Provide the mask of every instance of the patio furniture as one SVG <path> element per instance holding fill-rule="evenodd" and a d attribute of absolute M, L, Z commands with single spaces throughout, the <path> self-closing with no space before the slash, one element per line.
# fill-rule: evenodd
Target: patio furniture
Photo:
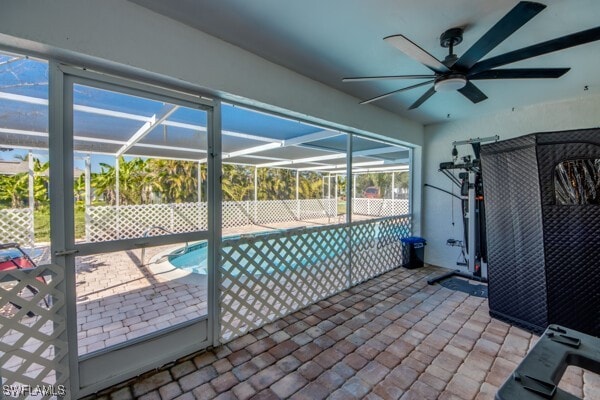
<path fill-rule="evenodd" d="M 33 269 L 37 267 L 35 263 L 27 253 L 22 249 L 18 243 L 7 243 L 3 244 L 0 244 L 0 272 L 18 269 Z M 26 285 L 26 289 L 30 291 L 35 297 L 39 292 L 36 288 L 30 285 Z M 7 277 L 2 277 L 1 282 L 3 283 L 15 281 L 13 278 Z M 45 284 L 46 282 L 43 276 L 35 278 L 39 281 Z M 8 302 L 18 309 L 23 308 L 19 305 L 10 301 Z M 49 307 L 49 303 L 48 299 L 44 298 L 45 307 Z M 35 315 L 32 311 L 28 311 L 27 316 L 31 317 Z"/>

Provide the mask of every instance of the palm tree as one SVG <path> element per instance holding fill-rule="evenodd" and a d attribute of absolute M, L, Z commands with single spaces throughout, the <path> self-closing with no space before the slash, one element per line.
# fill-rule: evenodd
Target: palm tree
<path fill-rule="evenodd" d="M 49 161 L 43 163 L 38 159 L 34 157 L 34 195 L 35 207 L 38 208 L 42 206 L 47 206 L 49 203 L 48 191 L 49 183 L 49 178 L 47 172 L 49 169 Z"/>
<path fill-rule="evenodd" d="M 92 173 L 91 180 L 91 185 L 95 190 L 95 195 L 102 197 L 107 204 L 114 205 L 116 197 L 116 171 L 115 167 L 105 163 L 100 163 L 101 173 Z"/>
<path fill-rule="evenodd" d="M 227 164 L 223 164 L 222 168 L 223 170 L 222 182 L 221 183 L 223 195 L 223 200 L 228 201 L 241 201 L 248 200 L 253 190 L 254 185 L 253 180 L 253 170 L 248 167 L 237 165 Z"/>
<path fill-rule="evenodd" d="M 163 160 L 149 159 L 146 171 L 150 180 L 151 189 L 161 194 L 167 202 L 175 202 L 177 203 L 198 201 L 198 164 L 190 161 L 168 160 Z"/>
<path fill-rule="evenodd" d="M 299 197 L 302 199 L 313 199 L 322 197 L 323 183 L 321 174 L 313 172 L 303 172 L 299 174 Z"/>
<path fill-rule="evenodd" d="M 19 208 L 24 205 L 24 201 L 28 196 L 28 173 L 20 173 L 12 176 L 2 175 L 0 181 L 0 200 L 10 201 L 11 208 Z"/>

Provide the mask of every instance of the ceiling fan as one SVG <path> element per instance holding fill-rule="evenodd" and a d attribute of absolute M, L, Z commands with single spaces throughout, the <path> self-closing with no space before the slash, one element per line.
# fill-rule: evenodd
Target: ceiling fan
<path fill-rule="evenodd" d="M 400 35 L 387 36 L 384 40 L 410 57 L 428 67 L 434 73 L 427 75 L 406 75 L 359 77 L 343 78 L 343 82 L 371 81 L 401 79 L 428 80 L 360 102 L 365 104 L 385 98 L 394 94 L 424 86 L 433 85 L 408 108 L 415 109 L 437 92 L 457 90 L 474 104 L 487 99 L 486 95 L 471 82 L 476 80 L 538 78 L 559 78 L 571 68 L 528 68 L 494 69 L 497 67 L 586 43 L 600 40 L 600 26 L 526 47 L 480 61 L 488 53 L 544 9 L 546 5 L 528 1 L 521 1 L 488 31 L 460 57 L 454 54 L 454 47 L 462 42 L 463 28 L 453 28 L 446 31 L 440 36 L 440 46 L 449 49 L 449 55 L 441 62 L 404 36 Z"/>

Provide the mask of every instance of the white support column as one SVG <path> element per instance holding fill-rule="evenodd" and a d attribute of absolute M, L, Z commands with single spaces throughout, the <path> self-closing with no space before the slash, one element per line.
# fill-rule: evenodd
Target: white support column
<path fill-rule="evenodd" d="M 299 220 L 301 219 L 300 210 L 299 191 L 299 170 L 296 170 L 296 197 L 297 219 Z"/>
<path fill-rule="evenodd" d="M 201 170 L 202 164 L 199 160 L 198 162 L 198 203 L 201 203 L 202 201 L 202 177 Z"/>
<path fill-rule="evenodd" d="M 28 157 L 28 178 L 29 200 L 29 207 L 33 212 L 35 199 L 34 196 L 34 168 L 33 153 L 29 150 Z"/>
<path fill-rule="evenodd" d="M 395 215 L 396 213 L 396 209 L 395 190 L 395 173 L 396 172 L 392 171 L 392 179 L 391 202 L 391 211 L 392 215 Z"/>
<path fill-rule="evenodd" d="M 259 168 L 255 166 L 254 171 L 254 223 L 257 223 L 258 212 L 257 211 L 258 207 L 257 203 L 258 191 L 258 175 L 257 168 Z"/>
<path fill-rule="evenodd" d="M 338 196 L 338 192 L 339 176 L 337 173 L 335 176 L 335 199 L 335 205 L 333 211 L 334 216 L 337 216 L 337 212 Z"/>
<path fill-rule="evenodd" d="M 117 155 L 115 158 L 115 204 L 118 208 L 120 204 L 120 165 L 119 158 Z"/>
<path fill-rule="evenodd" d="M 391 195 L 392 201 L 395 197 L 394 195 L 395 185 L 395 172 L 392 172 L 392 191 Z"/>
<path fill-rule="evenodd" d="M 91 159 L 89 154 L 85 159 L 85 173 L 84 177 L 85 181 L 85 203 L 86 207 L 91 205 Z"/>
<path fill-rule="evenodd" d="M 116 179 L 115 186 L 115 192 L 116 200 L 115 198 L 116 214 L 116 232 L 117 236 L 116 239 L 119 240 L 120 238 L 120 215 L 119 211 L 120 201 L 120 175 L 119 171 L 120 169 L 119 156 L 115 156 L 115 175 Z"/>
<path fill-rule="evenodd" d="M 327 211 L 328 217 L 331 217 L 331 209 L 330 211 L 331 203 L 331 173 L 329 173 L 328 176 L 328 184 L 327 207 Z"/>

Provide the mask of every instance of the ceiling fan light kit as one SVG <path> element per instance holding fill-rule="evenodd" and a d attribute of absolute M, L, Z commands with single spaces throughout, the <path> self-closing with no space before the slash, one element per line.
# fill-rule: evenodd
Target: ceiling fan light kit
<path fill-rule="evenodd" d="M 467 85 L 467 78 L 463 75 L 450 75 L 441 77 L 435 81 L 434 86 L 436 92 L 446 92 L 455 91 L 461 89 Z"/>
<path fill-rule="evenodd" d="M 375 81 L 398 79 L 426 79 L 427 81 L 405 87 L 362 101 L 361 105 L 382 99 L 397 93 L 413 89 L 433 83 L 431 87 L 412 104 L 409 109 L 417 108 L 437 92 L 457 91 L 473 103 L 478 103 L 488 98 L 472 81 L 478 80 L 558 78 L 568 72 L 570 68 L 515 68 L 495 69 L 498 67 L 587 43 L 600 40 L 600 26 L 543 42 L 480 61 L 492 50 L 544 9 L 546 5 L 530 1 L 521 1 L 491 28 L 460 57 L 454 54 L 454 47 L 463 41 L 463 29 L 458 27 L 446 30 L 440 37 L 440 45 L 450 50 L 444 61 L 440 61 L 403 35 L 394 35 L 386 37 L 384 41 L 431 70 L 433 74 L 427 75 L 393 75 L 344 78 L 342 82 Z"/>

